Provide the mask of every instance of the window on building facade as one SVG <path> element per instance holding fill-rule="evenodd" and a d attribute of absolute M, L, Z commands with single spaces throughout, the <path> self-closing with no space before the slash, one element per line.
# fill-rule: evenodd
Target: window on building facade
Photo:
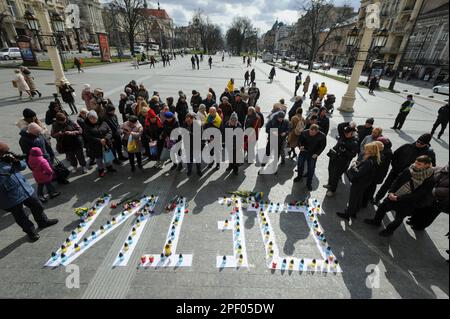
<path fill-rule="evenodd" d="M 7 5 L 11 15 L 15 18 L 18 16 L 18 12 L 16 4 L 14 0 L 7 0 Z"/>

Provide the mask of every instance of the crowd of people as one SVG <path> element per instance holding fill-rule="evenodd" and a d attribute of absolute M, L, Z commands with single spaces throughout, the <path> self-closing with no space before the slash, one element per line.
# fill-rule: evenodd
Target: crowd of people
<path fill-rule="evenodd" d="M 131 171 L 144 170 L 143 161 L 155 161 L 154 168 L 162 168 L 169 159 L 170 150 L 178 140 L 171 140 L 171 132 L 178 127 L 188 129 L 192 141 L 194 121 L 198 122 L 203 130 L 212 127 L 222 129 L 253 128 L 254 136 L 246 136 L 241 148 L 238 141 L 233 144 L 233 155 L 226 170 L 238 176 L 240 165 L 237 161 L 237 152 L 248 153 L 251 141 L 258 141 L 263 128 L 267 133 L 266 156 L 271 156 L 271 134 L 278 143 L 278 159 L 274 159 L 277 165 L 285 164 L 287 156 L 297 160 L 297 175 L 292 182 L 299 183 L 306 177 L 306 188 L 312 192 L 317 161 L 322 158 L 330 131 L 329 109 L 325 106 L 328 93 L 326 84 L 314 83 L 310 91 L 311 77 L 307 76 L 304 83 L 300 72 L 295 78 L 295 93 L 303 86 L 303 95 L 295 96 L 295 103 L 289 109 L 284 98 L 275 103 L 268 115 L 263 115 L 258 104 L 260 95 L 254 70 L 245 72 L 243 88 L 235 87 L 234 79 L 229 80 L 219 97 L 211 87 L 203 96 L 195 89 L 189 97 L 181 90 L 175 98 L 171 96 L 164 99 L 156 91 L 151 94 L 144 84 L 131 81 L 125 85 L 116 105 L 98 88 L 93 90 L 87 83 L 80 94 L 85 106 L 78 112 L 74 103 L 72 87 L 68 84 L 60 90 L 63 101 L 68 104 L 73 114 L 78 113 L 76 120 L 70 118 L 57 97 L 50 104 L 43 124 L 37 117 L 35 112 L 28 108 L 23 111 L 23 118 L 18 121 L 20 147 L 38 185 L 37 198 L 28 186 L 9 194 L 9 189 L 0 191 L 1 208 L 13 212 L 17 222 L 32 239 L 38 236 L 23 212 L 23 203 L 31 208 L 38 225 L 51 224 L 42 212 L 41 203 L 60 195 L 52 183 L 56 181 L 63 184 L 68 182 L 51 146 L 50 139 L 55 139 L 57 153 L 65 155 L 71 167 L 68 171 L 75 172 L 80 166 L 82 175 L 87 173 L 90 166 L 96 165 L 99 178 L 115 172 L 117 167 L 128 160 Z M 407 216 L 412 216 L 408 222 L 414 229 L 423 229 L 431 224 L 440 212 L 448 212 L 448 167 L 436 167 L 436 156 L 431 146 L 432 136 L 441 124 L 440 139 L 448 123 L 448 104 L 440 109 L 438 118 L 430 133 L 423 134 L 413 143 L 407 143 L 395 149 L 382 127 L 375 126 L 375 118 L 368 118 L 361 126 L 352 121 L 340 123 L 337 128 L 336 144 L 328 150 L 328 180 L 325 186 L 327 197 L 335 196 L 343 176 L 347 177 L 351 184 L 347 205 L 337 216 L 346 220 L 356 219 L 358 212 L 372 204 L 378 207 L 374 219 L 365 219 L 366 223 L 378 227 L 388 211 L 395 211 L 395 219 L 379 235 L 390 236 Z M 3 142 L 0 146 L 0 173 L 12 172 L 9 176 L 0 175 L 1 185 L 27 184 L 19 172 L 26 167 L 20 157 L 9 152 L 9 147 Z M 202 163 L 194 163 L 192 158 L 185 163 L 171 163 L 171 170 L 181 171 L 186 167 L 187 175 L 191 176 L 194 164 L 198 175 L 203 176 Z M 414 104 L 412 97 L 408 95 L 393 128 L 400 129 Z M 198 67 L 199 57 L 194 55 L 191 59 L 193 68 Z M 208 168 L 220 169 L 220 162 L 208 163 Z M 243 62 L 251 66 L 251 60 L 244 58 Z M 213 140 L 202 141 L 203 147 Z M 308 91 L 311 102 L 306 105 Z M 9 182 L 13 175 L 15 181 Z"/>

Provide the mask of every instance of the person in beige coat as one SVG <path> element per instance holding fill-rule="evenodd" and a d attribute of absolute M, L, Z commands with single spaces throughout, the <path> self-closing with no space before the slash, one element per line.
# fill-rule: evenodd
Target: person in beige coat
<path fill-rule="evenodd" d="M 306 121 L 304 117 L 302 116 L 303 112 L 302 108 L 298 108 L 296 112 L 295 116 L 293 116 L 290 122 L 290 131 L 288 135 L 288 145 L 291 149 L 288 154 L 289 154 L 289 157 L 296 158 L 297 155 L 295 150 L 298 145 L 299 136 L 300 136 L 304 129 L 306 125 Z"/>
<path fill-rule="evenodd" d="M 32 99 L 32 95 L 29 87 L 24 77 L 21 73 L 19 69 L 18 69 L 14 71 L 15 73 L 15 78 L 13 81 L 13 85 L 18 89 L 19 93 L 19 99 L 22 99 L 22 95 L 25 91 L 28 95 L 30 99 Z"/>
<path fill-rule="evenodd" d="M 308 75 L 305 80 L 303 84 L 303 88 L 304 96 L 305 97 L 309 90 L 309 88 L 311 80 L 310 76 Z"/>

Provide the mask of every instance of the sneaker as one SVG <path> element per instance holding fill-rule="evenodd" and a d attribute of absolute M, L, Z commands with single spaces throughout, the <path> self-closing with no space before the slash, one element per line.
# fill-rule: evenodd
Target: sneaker
<path fill-rule="evenodd" d="M 381 225 L 381 223 L 373 219 L 365 219 L 364 221 L 366 224 L 378 227 L 382 226 Z"/>
<path fill-rule="evenodd" d="M 59 192 L 55 192 L 51 194 L 50 195 L 51 200 L 52 199 L 61 195 L 61 193 Z"/>
<path fill-rule="evenodd" d="M 42 224 L 38 224 L 38 226 L 40 229 L 44 229 L 52 226 L 57 224 L 60 221 L 57 219 L 47 219 L 47 221 L 46 222 Z"/>
<path fill-rule="evenodd" d="M 38 196 L 39 200 L 43 203 L 46 203 L 48 201 L 48 197 L 44 195 L 40 195 L 42 196 Z"/>
<path fill-rule="evenodd" d="M 104 169 L 102 169 L 98 171 L 98 176 L 100 177 L 104 177 L 105 175 L 106 174 Z"/>
<path fill-rule="evenodd" d="M 326 194 L 327 197 L 332 197 L 336 194 L 334 192 L 330 191 L 329 190 Z"/>
<path fill-rule="evenodd" d="M 396 127 L 392 127 L 389 129 L 396 130 L 398 129 Z"/>

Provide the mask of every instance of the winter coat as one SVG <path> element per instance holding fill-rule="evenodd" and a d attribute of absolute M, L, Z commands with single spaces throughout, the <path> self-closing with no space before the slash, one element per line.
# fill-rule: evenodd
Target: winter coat
<path fill-rule="evenodd" d="M 106 113 L 103 119 L 108 125 L 111 130 L 111 131 L 113 138 L 120 138 L 121 133 L 121 129 L 117 115 L 110 115 Z"/>
<path fill-rule="evenodd" d="M 276 71 L 274 67 L 273 67 L 270 72 L 269 77 L 269 79 L 273 79 L 276 74 Z"/>
<path fill-rule="evenodd" d="M 227 87 L 230 94 L 232 94 L 233 91 L 234 93 L 234 84 L 230 79 L 227 84 Z M 231 103 L 231 100 L 230 101 Z"/>
<path fill-rule="evenodd" d="M 353 137 L 351 138 L 346 138 L 345 136 L 339 138 L 336 145 L 333 147 L 331 152 L 335 152 L 336 155 L 335 160 L 343 163 L 347 166 L 357 154 L 358 152 L 358 146 L 357 139 Z"/>
<path fill-rule="evenodd" d="M 378 166 L 377 162 L 375 157 L 371 157 L 363 160 L 356 166 L 356 174 L 354 174 L 354 178 L 352 182 L 352 188 L 358 189 L 362 194 L 366 189 L 367 187 L 371 185 L 375 177 Z"/>
<path fill-rule="evenodd" d="M 0 208 L 6 210 L 7 210 L 21 203 L 34 194 L 34 188 L 27 182 L 25 178 L 20 172 L 26 169 L 25 161 L 20 161 L 19 163 L 11 165 L 11 164 L 4 162 L 0 160 Z"/>
<path fill-rule="evenodd" d="M 200 103 L 203 104 L 206 106 L 206 112 L 209 113 L 209 108 L 215 105 L 216 103 L 216 101 L 212 99 L 211 100 L 205 99 Z"/>
<path fill-rule="evenodd" d="M 367 136 L 372 134 L 373 128 L 374 127 L 367 127 L 364 125 L 359 125 L 358 127 L 357 125 L 357 130 L 359 142 L 359 144 L 360 146 L 362 142 Z"/>
<path fill-rule="evenodd" d="M 440 209 L 448 214 L 449 212 L 449 170 L 448 165 L 445 167 L 436 168 L 434 172 L 434 188 L 433 192 L 434 200 L 437 205 Z"/>
<path fill-rule="evenodd" d="M 304 83 L 303 84 L 303 91 L 305 95 L 306 95 L 309 90 L 310 82 L 310 80 L 306 79 Z"/>
<path fill-rule="evenodd" d="M 83 141 L 82 137 L 83 131 L 81 127 L 77 123 L 67 119 L 66 123 L 62 124 L 55 122 L 52 127 L 52 137 L 57 140 L 57 146 L 56 148 L 59 153 L 66 153 L 82 149 L 83 147 Z"/>
<path fill-rule="evenodd" d="M 233 112 L 233 110 L 232 105 L 228 102 L 224 103 L 222 103 L 217 107 L 222 111 L 223 117 L 223 119 L 224 123 L 228 122 L 228 121 L 230 117 Z"/>
<path fill-rule="evenodd" d="M 411 192 L 411 193 L 399 196 L 396 202 L 399 207 L 403 209 L 411 209 L 411 212 L 415 208 L 425 207 L 429 205 L 433 202 L 433 197 L 432 193 L 434 186 L 434 177 L 433 175 L 428 178 L 418 187 Z M 400 189 L 404 184 L 411 182 L 411 174 L 409 166 L 408 168 L 404 169 L 393 183 L 388 193 L 394 193 Z"/>
<path fill-rule="evenodd" d="M 268 140 L 270 137 L 270 133 L 271 129 L 276 129 L 277 135 L 278 133 L 278 139 L 280 140 L 284 140 L 287 136 L 288 131 L 289 133 L 289 123 L 287 119 L 285 119 L 281 122 L 279 122 L 276 116 L 268 122 L 266 126 L 266 132 L 268 135 Z M 283 133 L 286 133 L 286 136 L 282 136 Z"/>
<path fill-rule="evenodd" d="M 420 156 L 425 155 L 430 157 L 432 161 L 433 166 L 436 166 L 436 158 L 434 150 L 430 147 L 418 148 L 415 146 L 415 142 L 410 144 L 405 144 L 396 150 L 393 155 L 392 162 L 392 168 L 398 175 L 404 170 L 414 163 L 416 159 Z"/>
<path fill-rule="evenodd" d="M 184 102 L 178 101 L 175 108 L 175 112 L 177 113 L 177 115 L 179 123 L 184 123 L 186 116 L 189 113 L 189 109 L 188 105 L 186 101 Z"/>
<path fill-rule="evenodd" d="M 35 84 L 34 79 L 31 75 L 24 75 L 24 78 L 29 87 L 30 91 L 37 91 L 37 88 Z"/>
<path fill-rule="evenodd" d="M 360 162 L 363 158 L 365 153 L 365 145 L 366 145 L 375 141 L 377 140 L 371 135 L 369 135 L 364 138 L 364 139 L 360 144 L 360 149 L 358 159 Z"/>
<path fill-rule="evenodd" d="M 328 135 L 330 124 L 329 119 L 326 115 L 323 117 L 318 116 L 318 123 L 320 131 L 326 135 Z"/>
<path fill-rule="evenodd" d="M 139 89 L 137 93 L 137 96 L 135 97 L 143 97 L 146 102 L 148 102 L 149 98 L 149 94 L 147 90 L 145 89 Z"/>
<path fill-rule="evenodd" d="M 164 121 L 163 125 L 162 136 L 163 139 L 170 138 L 171 132 L 175 129 L 179 127 L 179 124 L 177 120 L 175 119 L 170 122 L 168 121 Z"/>
<path fill-rule="evenodd" d="M 288 113 L 289 119 L 290 120 L 296 115 L 297 109 L 301 108 L 303 103 L 303 100 L 301 100 L 299 101 L 294 103 Z"/>
<path fill-rule="evenodd" d="M 321 99 L 324 98 L 325 95 L 327 94 L 328 90 L 326 86 L 319 86 L 318 91 L 319 96 Z"/>
<path fill-rule="evenodd" d="M 28 158 L 28 162 L 31 170 L 36 183 L 40 184 L 44 184 L 49 183 L 53 180 L 54 172 L 51 166 L 48 162 L 43 156 L 43 153 L 39 147 L 33 147 L 30 152 L 30 154 Z"/>
<path fill-rule="evenodd" d="M 19 73 L 19 74 L 16 75 L 15 80 L 17 84 L 17 88 L 18 90 L 23 92 L 24 91 L 29 91 L 30 89 L 23 75 Z"/>
<path fill-rule="evenodd" d="M 142 144 L 141 139 L 143 132 L 143 126 L 138 122 L 137 121 L 133 128 L 130 121 L 126 121 L 128 122 L 123 123 L 122 128 L 123 134 L 122 139 L 124 147 L 127 148 L 130 135 L 131 135 L 133 139 L 137 141 L 138 145 L 138 149 L 134 152 L 137 153 L 141 151 Z"/>
<path fill-rule="evenodd" d="M 101 139 L 105 139 L 107 147 L 111 147 L 112 143 L 112 134 L 111 130 L 107 124 L 99 118 L 97 124 L 92 124 L 87 118 L 85 121 L 87 146 L 90 153 L 90 157 L 95 158 L 103 158 L 103 147 L 101 143 Z"/>
<path fill-rule="evenodd" d="M 197 112 L 198 110 L 199 105 L 202 104 L 202 99 L 199 93 L 196 93 L 198 94 L 192 96 L 190 102 L 190 104 L 194 112 Z"/>
<path fill-rule="evenodd" d="M 46 111 L 45 120 L 45 124 L 50 125 L 52 125 L 56 120 L 56 114 L 59 112 L 64 113 L 68 119 L 69 117 L 69 116 L 65 110 L 60 109 L 57 111 L 51 108 L 51 105 L 49 105 L 49 109 Z"/>
<path fill-rule="evenodd" d="M 74 90 L 71 85 L 65 84 L 64 84 L 59 87 L 59 91 L 61 95 L 62 99 L 65 103 L 73 103 L 75 102 L 73 94 L 74 92 Z"/>
<path fill-rule="evenodd" d="M 89 107 L 91 99 L 92 99 L 93 95 L 93 94 L 90 88 L 86 88 L 82 90 L 81 97 L 83 101 L 84 101 L 87 108 Z"/>
<path fill-rule="evenodd" d="M 45 158 L 50 162 L 48 163 L 53 163 L 54 157 L 54 153 L 51 146 L 42 134 L 40 134 L 37 136 L 28 133 L 26 129 L 23 129 L 20 134 L 19 144 L 23 153 L 29 157 L 30 152 L 33 147 L 37 147 L 41 149 Z"/>
<path fill-rule="evenodd" d="M 447 123 L 449 122 L 449 108 L 448 104 L 439 109 L 438 114 L 438 119 L 440 122 Z"/>
<path fill-rule="evenodd" d="M 228 98 L 228 102 L 231 103 L 232 101 L 232 97 L 231 93 L 227 92 L 223 92 L 220 97 L 220 101 L 218 101 L 222 103 L 223 102 L 222 99 L 223 97 L 227 97 Z"/>
<path fill-rule="evenodd" d="M 247 115 L 248 111 L 248 105 L 242 100 L 239 102 L 235 102 L 235 104 L 233 106 L 233 111 L 237 113 L 239 122 L 242 123 L 244 123 L 246 115 Z"/>
<path fill-rule="evenodd" d="M 287 141 L 288 145 L 290 148 L 294 148 L 298 146 L 298 142 L 300 134 L 302 133 L 305 128 L 306 124 L 306 121 L 302 116 L 296 115 L 294 116 L 293 116 L 290 122 L 290 131 L 288 135 L 288 139 Z"/>
<path fill-rule="evenodd" d="M 237 156 L 237 152 L 242 152 L 243 147 L 242 140 L 238 140 L 236 136 L 234 134 L 233 136 L 233 144 L 232 146 L 233 150 L 233 154 L 229 154 L 229 156 L 230 162 L 235 163 L 236 161 Z M 233 126 L 229 123 L 231 122 L 227 122 L 224 127 L 225 129 L 236 130 L 236 129 L 241 130 L 242 128 L 241 124 L 239 123 L 238 122 L 236 126 Z"/>
<path fill-rule="evenodd" d="M 309 131 L 310 130 L 304 130 L 300 136 L 299 138 L 299 142 L 300 146 L 304 147 L 304 151 L 309 153 L 312 155 L 318 155 L 318 156 L 323 152 L 325 148 L 327 143 L 325 134 L 319 131 L 315 136 L 310 136 Z"/>

